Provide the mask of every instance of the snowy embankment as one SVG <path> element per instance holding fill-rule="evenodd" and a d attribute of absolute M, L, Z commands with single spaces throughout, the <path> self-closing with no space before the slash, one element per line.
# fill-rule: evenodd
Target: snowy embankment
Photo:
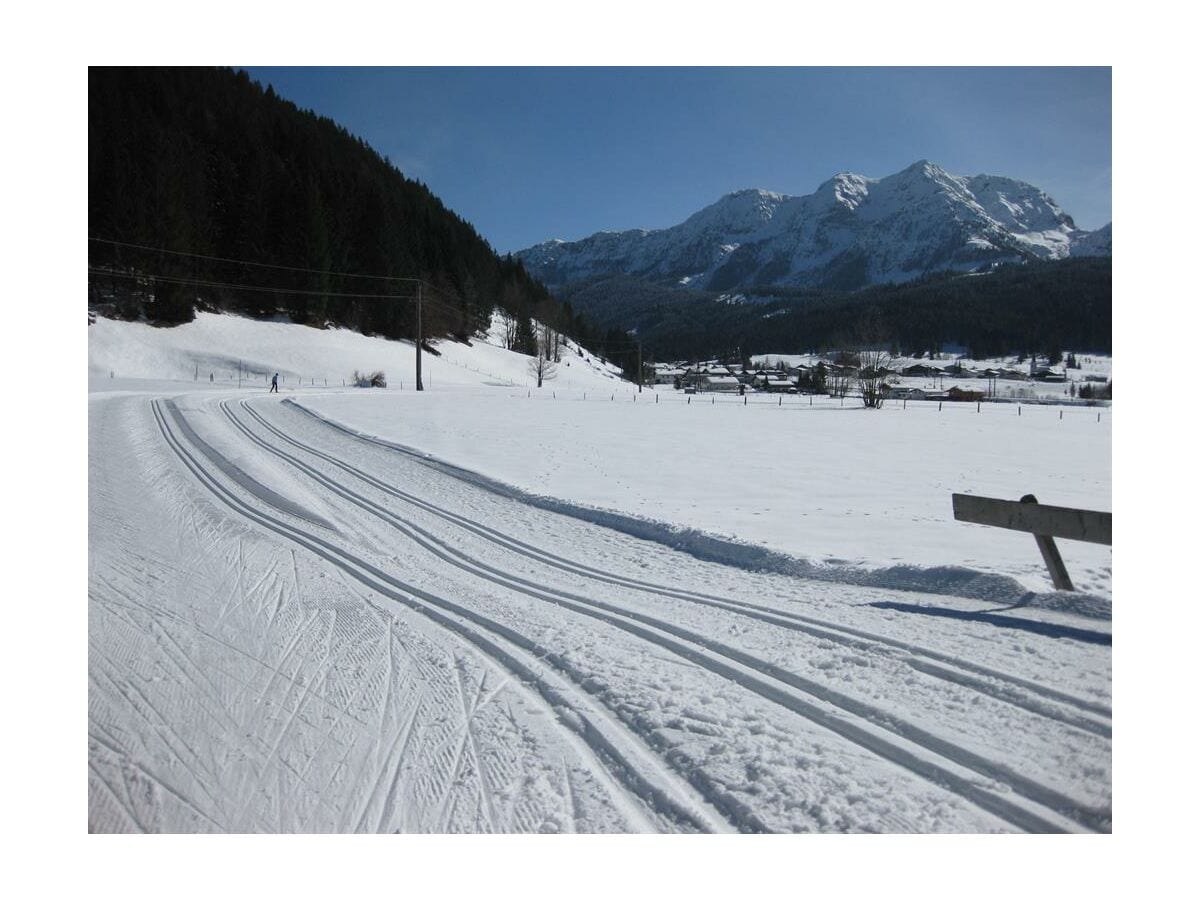
<path fill-rule="evenodd" d="M 957 593 L 1011 602 L 1029 591 L 1053 590 L 1031 535 L 954 522 L 949 502 L 953 491 L 1016 499 L 1031 492 L 1046 504 L 1111 510 L 1111 410 L 993 405 L 911 403 L 869 411 L 823 398 L 758 396 L 750 398 L 699 396 L 690 403 L 672 389 L 637 391 L 589 356 L 567 355 L 554 380 L 532 389 L 525 358 L 487 342 L 437 344 L 442 357 L 424 354 L 425 393 L 412 392 L 413 347 L 340 330 L 327 331 L 204 314 L 192 325 L 163 330 L 101 319 L 89 329 L 93 379 L 111 370 L 121 377 L 194 379 L 202 360 L 224 361 L 224 386 L 236 384 L 238 361 L 245 371 L 283 373 L 283 393 L 318 415 L 363 433 L 414 448 L 517 489 L 591 518 L 723 562 L 820 578 Z M 1059 547 L 1079 590 L 1111 599 L 1111 548 L 1063 541 Z M 341 379 L 355 369 L 384 369 L 390 379 L 387 391 L 341 390 Z M 260 376 L 242 382 L 257 391 Z M 302 397 L 292 390 L 302 379 Z"/>

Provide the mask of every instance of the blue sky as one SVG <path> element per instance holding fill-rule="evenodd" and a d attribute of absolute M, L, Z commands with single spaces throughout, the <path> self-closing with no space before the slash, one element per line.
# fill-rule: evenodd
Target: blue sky
<path fill-rule="evenodd" d="M 577 239 L 597 231 L 671 226 L 732 190 L 753 187 L 803 195 L 840 170 L 880 178 L 925 157 L 956 174 L 999 174 L 1028 181 L 1048 191 L 1082 228 L 1096 228 L 1111 220 L 1111 69 L 469 69 L 247 68 L 251 75 L 287 99 L 337 121 L 391 159 L 406 175 L 421 180 L 503 253 L 550 238 Z"/>

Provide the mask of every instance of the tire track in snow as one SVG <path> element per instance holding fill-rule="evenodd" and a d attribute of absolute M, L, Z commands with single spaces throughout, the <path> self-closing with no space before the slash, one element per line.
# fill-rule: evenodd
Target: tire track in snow
<path fill-rule="evenodd" d="M 227 418 L 251 440 L 352 503 L 397 528 L 440 559 L 480 577 L 530 596 L 602 621 L 648 641 L 784 707 L 988 811 L 1027 831 L 1065 830 L 1067 819 L 1089 830 L 1107 830 L 1111 813 L 1081 806 L 1076 800 L 887 712 L 688 629 L 636 611 L 561 590 L 548 591 L 533 582 L 475 560 L 416 525 L 403 519 L 258 437 L 221 402 Z M 979 775 L 1001 784 L 1030 803 L 1016 803 L 976 783 Z M 844 719 L 843 711 L 861 720 L 857 723 Z"/>
<path fill-rule="evenodd" d="M 551 652 L 504 625 L 492 621 L 474 611 L 407 584 L 321 537 L 304 533 L 290 523 L 252 507 L 208 473 L 174 433 L 156 399 L 151 408 L 164 440 L 189 471 L 220 501 L 249 520 L 308 549 L 372 591 L 420 613 L 474 646 L 533 690 L 578 740 L 577 748 L 582 759 L 595 759 L 592 771 L 609 783 L 614 801 L 631 794 L 674 826 L 701 831 L 728 831 L 730 824 L 709 807 L 710 799 L 699 796 L 644 747 L 631 744 L 623 724 L 597 708 L 588 695 L 580 695 L 570 684 L 546 669 L 542 661 Z M 641 829 L 656 830 L 641 808 L 626 802 L 621 811 Z"/>
<path fill-rule="evenodd" d="M 761 605 L 668 586 L 588 566 L 518 540 L 478 522 L 445 509 L 392 486 L 349 463 L 295 439 L 266 420 L 243 399 L 241 406 L 266 428 L 285 441 L 336 466 L 387 493 L 492 542 L 547 565 L 577 575 L 670 598 L 721 608 L 857 649 L 876 649 L 863 646 L 864 641 L 902 652 L 901 660 L 920 672 L 981 692 L 1029 711 L 1111 739 L 1111 708 L 1056 688 L 902 640 L 813 617 Z M 416 452 L 343 428 L 289 400 L 285 405 L 293 406 L 323 425 L 361 441 L 400 454 L 421 464 L 430 462 Z M 1073 708 L 1076 712 L 1058 710 L 1043 701 Z M 435 470 L 449 477 L 457 476 L 439 466 Z M 1001 682 L 999 686 L 982 679 Z M 459 479 L 476 487 L 471 480 Z"/>

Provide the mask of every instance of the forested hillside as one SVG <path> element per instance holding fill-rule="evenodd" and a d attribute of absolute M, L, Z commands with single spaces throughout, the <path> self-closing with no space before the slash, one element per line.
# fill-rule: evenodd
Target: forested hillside
<path fill-rule="evenodd" d="M 332 323 L 395 338 L 415 335 L 415 281 L 426 282 L 423 325 L 426 336 L 467 335 L 486 324 L 495 304 L 520 317 L 535 316 L 574 336 L 587 338 L 587 325 L 555 301 L 515 260 L 499 257 L 471 225 L 450 210 L 420 182 L 405 177 L 390 161 L 331 120 L 300 109 L 242 73 L 226 69 L 142 68 L 90 68 L 89 73 L 89 303 L 111 314 L 169 325 L 190 320 L 196 307 L 235 311 L 256 316 L 289 315 L 294 321 L 317 325 Z"/>
<path fill-rule="evenodd" d="M 854 292 L 769 288 L 738 294 L 721 294 L 668 287 L 625 276 L 597 279 L 558 292 L 583 314 L 603 326 L 635 330 L 648 352 L 659 358 L 705 358 L 740 354 L 801 352 L 851 346 L 867 342 L 888 344 L 909 354 L 957 344 L 980 358 L 1021 351 L 1047 353 L 1067 349 L 1112 352 L 1111 258 L 1097 257 L 1001 266 L 985 274 L 943 274 L 900 285 L 883 285 Z"/>

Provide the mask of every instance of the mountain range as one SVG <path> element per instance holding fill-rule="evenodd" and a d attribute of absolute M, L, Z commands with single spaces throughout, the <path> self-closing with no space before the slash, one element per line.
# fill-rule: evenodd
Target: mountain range
<path fill-rule="evenodd" d="M 677 225 L 666 229 L 601 232 L 577 241 L 550 240 L 515 253 L 528 272 L 552 289 L 617 275 L 708 291 L 739 291 L 770 286 L 854 290 L 874 284 L 903 283 L 940 271 L 984 271 L 1000 264 L 1083 256 L 1111 256 L 1111 223 L 1091 233 L 1077 228 L 1071 218 L 1047 193 L 1028 183 L 995 175 L 958 176 L 924 159 L 899 172 L 879 179 L 848 173 L 836 174 L 810 195 L 792 196 L 755 189 L 732 192 Z"/>

